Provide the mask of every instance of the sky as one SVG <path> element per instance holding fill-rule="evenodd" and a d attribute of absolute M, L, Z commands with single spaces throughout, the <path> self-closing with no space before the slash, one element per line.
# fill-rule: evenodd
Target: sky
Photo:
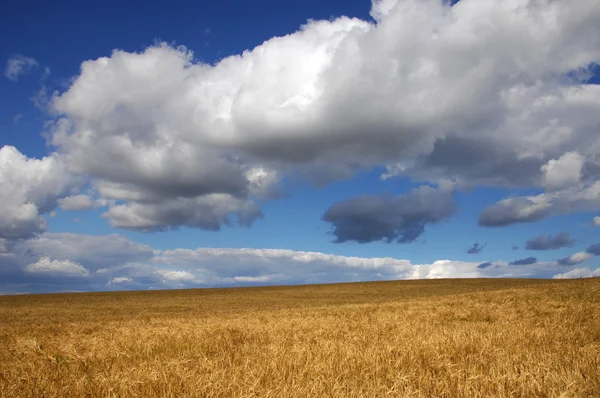
<path fill-rule="evenodd" d="M 541 0 L 347 0 L 288 2 L 196 2 L 176 0 L 141 8 L 135 2 L 7 1 L 0 12 L 0 233 L 0 294 L 294 284 L 401 279 L 490 277 L 569 278 L 600 276 L 600 3 Z"/>

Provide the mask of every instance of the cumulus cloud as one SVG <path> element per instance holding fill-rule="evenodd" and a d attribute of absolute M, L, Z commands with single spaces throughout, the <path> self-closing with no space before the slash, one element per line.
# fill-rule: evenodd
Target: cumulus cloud
<path fill-rule="evenodd" d="M 433 188 L 429 186 L 421 186 L 406 194 L 395 197 L 387 195 L 360 196 L 336 203 L 329 208 L 323 216 L 323 220 L 332 224 L 336 244 L 351 241 L 365 243 L 382 240 L 389 243 L 394 241 L 400 243 L 412 242 L 423 234 L 427 225 L 436 223 L 448 218 L 455 212 L 452 187 L 444 186 Z"/>
<path fill-rule="evenodd" d="M 565 247 L 569 247 L 574 244 L 574 240 L 570 239 L 570 234 L 567 232 L 561 232 L 555 236 L 549 235 L 541 235 L 535 238 L 528 240 L 525 245 L 525 249 L 530 250 L 538 250 L 542 251 L 549 250 L 554 250 L 559 249 Z"/>
<path fill-rule="evenodd" d="M 481 252 L 484 248 L 487 245 L 481 245 L 478 243 L 474 243 L 474 245 L 466 250 L 466 253 L 471 254 L 477 254 Z"/>
<path fill-rule="evenodd" d="M 589 268 L 576 268 L 567 272 L 554 275 L 552 279 L 566 279 L 583 278 L 600 277 L 600 268 L 593 270 Z"/>
<path fill-rule="evenodd" d="M 26 266 L 26 271 L 30 273 L 52 274 L 53 275 L 63 276 L 85 277 L 89 276 L 89 271 L 85 269 L 82 265 L 72 261 L 66 260 L 53 260 L 49 257 L 42 257 L 36 262 Z"/>
<path fill-rule="evenodd" d="M 272 38 L 255 48 L 224 59 L 214 65 L 202 64 L 185 48 L 159 44 L 138 53 L 115 51 L 109 56 L 84 62 L 69 88 L 53 98 L 51 105 L 58 119 L 51 131 L 51 140 L 73 171 L 91 176 L 97 183 L 105 185 L 105 198 L 128 202 L 106 215 L 114 224 L 144 230 L 166 229 L 180 224 L 186 217 L 166 217 L 161 215 L 184 202 L 206 218 L 225 220 L 221 207 L 205 206 L 206 196 L 228 195 L 253 207 L 253 197 L 270 196 L 283 177 L 297 173 L 321 177 L 322 182 L 347 177 L 358 170 L 387 164 L 386 176 L 405 175 L 434 183 L 450 178 L 462 183 L 513 186 L 546 186 L 550 189 L 563 189 L 576 182 L 588 183 L 600 175 L 597 162 L 600 86 L 582 84 L 590 63 L 600 60 L 600 6 L 594 2 L 518 1 L 463 0 L 453 6 L 438 0 L 375 0 L 371 12 L 376 23 L 343 17 L 328 21 L 311 21 L 287 36 Z M 517 210 L 533 220 L 542 216 L 522 203 Z M 214 223 L 192 222 L 191 226 L 214 229 Z M 131 209 L 133 216 L 128 219 L 122 213 Z M 564 206 L 549 212 L 569 211 Z"/>
<path fill-rule="evenodd" d="M 537 263 L 537 258 L 533 257 L 527 257 L 527 258 L 516 260 L 509 263 L 509 265 L 517 265 L 515 266 L 524 265 L 531 265 Z"/>
<path fill-rule="evenodd" d="M 486 207 L 479 215 L 479 225 L 487 227 L 505 226 L 516 223 L 533 222 L 552 215 L 561 215 L 576 211 L 594 211 L 600 209 L 600 181 L 588 184 L 580 184 L 565 190 L 551 193 L 545 193 L 535 196 L 523 196 L 504 199 L 493 205 Z"/>
<path fill-rule="evenodd" d="M 62 210 L 85 210 L 90 209 L 94 207 L 94 202 L 90 195 L 83 194 L 78 194 L 80 195 L 75 195 L 63 198 L 58 200 L 59 205 Z"/>
<path fill-rule="evenodd" d="M 592 257 L 593 256 L 589 253 L 582 251 L 583 252 L 578 252 L 568 257 L 557 260 L 559 264 L 562 265 L 568 266 L 569 265 L 574 265 L 579 264 L 583 262 Z"/>
<path fill-rule="evenodd" d="M 171 281 L 185 281 L 187 282 L 192 281 L 196 278 L 190 273 L 185 271 L 165 271 L 161 273 L 163 274 L 162 275 L 166 280 Z"/>
<path fill-rule="evenodd" d="M 0 238 L 11 239 L 29 238 L 46 229 L 46 221 L 43 214 L 52 211 L 57 205 L 57 200 L 66 194 L 72 185 L 73 181 L 66 167 L 58 155 L 54 154 L 40 159 L 28 158 L 12 146 L 5 146 L 0 149 Z"/>
<path fill-rule="evenodd" d="M 37 62 L 34 58 L 26 57 L 22 55 L 16 55 L 8 59 L 5 69 L 4 73 L 5 77 L 10 80 L 17 81 L 20 75 L 24 74 L 28 72 L 33 68 L 38 66 Z"/>
<path fill-rule="evenodd" d="M 589 246 L 586 251 L 591 254 L 596 255 L 600 255 L 600 243 L 596 244 L 594 244 Z"/>
<path fill-rule="evenodd" d="M 584 165 L 585 159 L 582 155 L 576 152 L 567 152 L 558 159 L 556 160 L 552 159 L 546 164 L 541 167 L 543 178 L 542 184 L 546 190 L 551 191 L 561 190 L 570 187 L 579 183 L 582 177 L 582 170 Z"/>
<path fill-rule="evenodd" d="M 49 257 L 61 261 L 75 261 L 91 271 L 95 271 L 99 269 L 119 266 L 129 263 L 138 263 L 150 260 L 154 255 L 154 250 L 149 246 L 135 243 L 123 236 L 115 234 L 97 236 L 71 233 L 45 233 L 36 238 L 18 243 L 12 250 L 25 258 Z"/>
<path fill-rule="evenodd" d="M 136 230 L 143 232 L 158 231 L 181 226 L 195 227 L 208 230 L 219 231 L 222 225 L 231 225 L 231 215 L 235 216 L 239 225 L 248 227 L 252 225 L 255 220 L 264 217 L 259 208 L 254 202 L 237 199 L 227 194 L 213 194 L 194 198 L 179 198 L 157 203 L 131 203 L 111 206 L 103 216 L 109 219 L 114 227 Z"/>
<path fill-rule="evenodd" d="M 132 279 L 128 277 L 116 277 L 112 279 L 111 279 L 109 283 L 110 284 L 122 284 L 126 283 L 129 284 L 134 282 L 133 279 Z"/>

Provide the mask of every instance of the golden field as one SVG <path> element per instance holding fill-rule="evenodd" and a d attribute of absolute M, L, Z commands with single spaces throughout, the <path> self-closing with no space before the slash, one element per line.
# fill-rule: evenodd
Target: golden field
<path fill-rule="evenodd" d="M 600 397 L 600 278 L 564 281 L 540 280 L 453 280 L 384 282 L 284 287 L 11 296 L 0 297 L 0 396 L 5 397 L 414 397 Z"/>

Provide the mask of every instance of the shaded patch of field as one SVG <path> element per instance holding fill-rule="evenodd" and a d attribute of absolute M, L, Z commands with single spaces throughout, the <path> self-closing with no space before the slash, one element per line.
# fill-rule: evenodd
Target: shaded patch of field
<path fill-rule="evenodd" d="M 14 296 L 0 297 L 0 395 L 8 397 L 152 396 L 245 397 L 370 397 L 393 396 L 428 397 L 600 397 L 600 278 L 565 281 L 535 280 L 452 280 L 386 282 L 286 287 Z"/>

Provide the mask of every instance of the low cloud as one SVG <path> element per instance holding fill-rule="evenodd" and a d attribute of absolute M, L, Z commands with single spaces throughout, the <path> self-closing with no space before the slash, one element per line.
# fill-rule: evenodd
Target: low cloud
<path fill-rule="evenodd" d="M 533 257 L 530 257 L 522 259 L 513 261 L 508 264 L 512 266 L 514 265 L 516 266 L 525 265 L 531 265 L 537 263 L 537 258 Z"/>
<path fill-rule="evenodd" d="M 165 271 L 161 273 L 163 274 L 162 275 L 166 280 L 171 281 L 187 282 L 194 281 L 195 279 L 194 275 L 188 272 L 184 271 Z"/>
<path fill-rule="evenodd" d="M 159 289 L 205 287 L 273 285 L 411 279 L 495 277 L 543 277 L 548 278 L 563 272 L 564 267 L 555 262 L 534 264 L 524 267 L 515 267 L 501 261 L 487 263 L 444 260 L 418 264 L 405 259 L 389 258 L 354 257 L 325 253 L 275 249 L 211 248 L 159 250 L 133 242 L 125 237 L 117 235 L 94 236 L 71 234 L 46 234 L 34 240 L 10 244 L 4 253 L 0 253 L 0 292 L 31 292 L 86 291 L 132 289 Z"/>
<path fill-rule="evenodd" d="M 135 230 L 142 232 L 151 232 L 175 229 L 181 226 L 194 227 L 207 230 L 218 231 L 224 225 L 231 225 L 233 217 L 240 226 L 250 227 L 256 220 L 263 217 L 263 213 L 254 202 L 237 199 L 229 195 L 221 194 L 214 194 L 197 198 L 179 198 L 156 203 L 131 203 L 111 206 L 102 216 L 108 218 L 114 227 Z"/>
<path fill-rule="evenodd" d="M 128 277 L 116 277 L 112 279 L 111 279 L 109 283 L 110 284 L 130 284 L 134 282 L 133 279 L 132 279 Z"/>
<path fill-rule="evenodd" d="M 567 152 L 559 158 L 555 160 L 551 160 L 541 168 L 543 178 L 542 185 L 547 191 L 556 191 L 568 188 L 577 184 L 582 180 L 582 170 L 584 166 L 585 158 L 584 156 L 577 152 Z"/>
<path fill-rule="evenodd" d="M 154 255 L 154 250 L 149 246 L 135 243 L 123 236 L 115 234 L 99 236 L 69 233 L 44 233 L 35 239 L 19 242 L 12 250 L 20 256 L 28 260 L 43 257 L 47 257 L 61 261 L 73 261 L 83 266 L 91 271 L 95 271 L 99 269 L 119 266 L 129 263 L 138 263 L 151 260 Z"/>
<path fill-rule="evenodd" d="M 567 214 L 576 211 L 594 211 L 600 209 L 600 181 L 588 184 L 581 184 L 565 190 L 552 193 L 545 193 L 535 196 L 526 196 L 504 199 L 493 205 L 487 207 L 479 214 L 479 225 L 486 227 L 496 227 L 519 223 L 533 222 L 549 216 Z"/>
<path fill-rule="evenodd" d="M 70 196 L 65 198 L 59 199 L 58 203 L 62 210 L 85 210 L 90 209 L 94 207 L 94 202 L 92 198 L 88 195 L 84 194 L 80 194 L 78 195 Z"/>
<path fill-rule="evenodd" d="M 66 260 L 53 260 L 49 257 L 44 256 L 37 261 L 26 266 L 26 271 L 30 273 L 41 274 L 49 274 L 57 276 L 62 276 L 85 277 L 89 276 L 89 271 L 82 266 L 82 265 L 72 261 Z"/>
<path fill-rule="evenodd" d="M 553 279 L 568 279 L 583 278 L 600 277 L 600 268 L 593 270 L 589 268 L 577 268 L 570 271 L 563 273 L 558 274 L 553 276 Z"/>
<path fill-rule="evenodd" d="M 600 255 L 600 243 L 596 244 L 594 244 L 589 246 L 586 250 L 586 252 L 596 256 Z"/>
<path fill-rule="evenodd" d="M 561 265 L 567 266 L 580 264 L 581 263 L 592 257 L 592 255 L 586 252 L 582 251 L 565 258 L 559 259 L 558 262 Z"/>
<path fill-rule="evenodd" d="M 453 215 L 455 211 L 455 204 L 453 198 L 453 188 L 445 186 L 434 188 L 427 186 L 421 186 L 404 195 L 394 197 L 390 195 L 383 195 L 361 196 L 339 202 L 331 206 L 324 214 L 323 220 L 332 224 L 336 244 L 351 241 L 362 243 L 379 241 L 405 243 L 414 241 L 424 233 L 427 225 L 436 223 L 446 219 Z"/>
<path fill-rule="evenodd" d="M 466 253 L 471 254 L 477 254 L 481 252 L 484 248 L 487 245 L 481 245 L 478 243 L 474 243 L 474 245 L 466 250 Z"/>
<path fill-rule="evenodd" d="M 554 250 L 566 247 L 570 247 L 574 244 L 574 240 L 570 239 L 570 234 L 567 232 L 562 232 L 555 236 L 549 235 L 541 235 L 537 237 L 527 241 L 525 245 L 525 249 L 530 250 L 546 251 L 547 250 Z"/>
<path fill-rule="evenodd" d="M 0 149 L 0 238 L 11 239 L 19 239 L 30 238 L 46 230 L 46 221 L 43 214 L 51 212 L 56 206 L 61 197 L 66 196 L 73 184 L 73 180 L 61 158 L 55 154 L 40 159 L 28 158 L 12 146 L 5 146 Z"/>

